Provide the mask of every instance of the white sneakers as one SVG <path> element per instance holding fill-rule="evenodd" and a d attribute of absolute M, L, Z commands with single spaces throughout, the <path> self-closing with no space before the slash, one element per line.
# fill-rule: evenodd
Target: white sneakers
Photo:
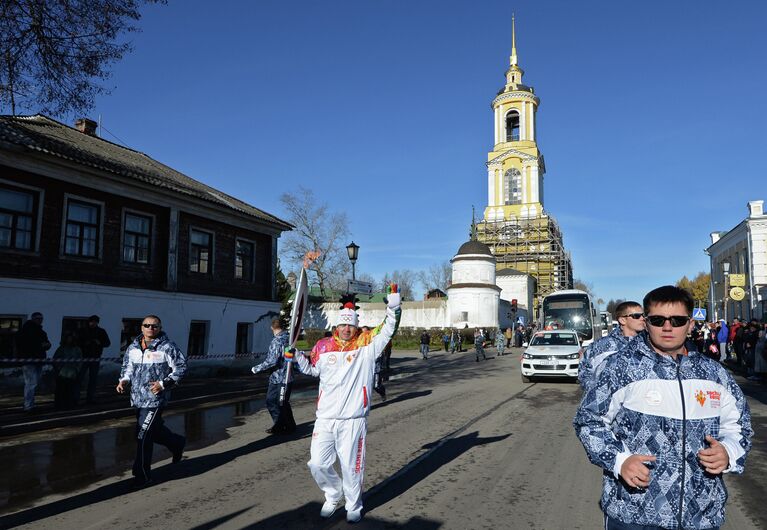
<path fill-rule="evenodd" d="M 360 509 L 353 511 L 349 511 L 347 512 L 347 516 L 346 518 L 348 523 L 354 524 L 360 521 L 362 517 L 362 510 L 360 507 Z"/>
<path fill-rule="evenodd" d="M 322 518 L 327 519 L 331 517 L 335 512 L 340 501 L 330 502 L 332 501 L 326 501 L 322 506 L 320 514 Z M 362 508 L 354 511 L 347 511 L 347 522 L 352 524 L 356 523 L 360 521 L 362 517 Z"/>
<path fill-rule="evenodd" d="M 320 514 L 322 518 L 330 518 L 337 509 L 338 501 L 330 502 L 332 501 L 326 501 L 322 506 Z"/>

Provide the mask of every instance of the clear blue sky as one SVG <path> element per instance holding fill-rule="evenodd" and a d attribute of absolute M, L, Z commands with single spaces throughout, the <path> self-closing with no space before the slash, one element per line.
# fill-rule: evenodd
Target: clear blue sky
<path fill-rule="evenodd" d="M 112 95 L 101 98 L 91 117 L 101 115 L 104 126 L 126 144 L 192 176 L 277 215 L 284 215 L 277 197 L 301 184 L 316 190 L 318 199 L 350 213 L 353 240 L 361 246 L 358 271 L 378 276 L 398 268 L 421 269 L 450 258 L 468 235 L 472 204 L 480 214 L 487 201 L 485 158 L 493 140 L 490 102 L 502 84 L 510 50 L 510 15 L 516 10 L 520 65 L 541 99 L 537 128 L 539 145 L 546 158 L 545 207 L 561 224 L 577 277 L 591 283 L 600 298 L 640 298 L 650 289 L 709 268 L 704 252 L 711 231 L 729 229 L 745 217 L 747 200 L 766 199 L 767 105 L 767 2 L 657 1 L 629 2 L 503 1 L 231 1 L 171 0 L 166 6 L 145 7 L 141 33 L 132 36 L 136 49 L 114 68 Z"/>

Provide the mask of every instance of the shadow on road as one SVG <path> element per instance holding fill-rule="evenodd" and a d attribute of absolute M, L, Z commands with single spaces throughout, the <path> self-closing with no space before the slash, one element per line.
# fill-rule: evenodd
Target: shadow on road
<path fill-rule="evenodd" d="M 371 410 L 373 410 L 389 405 L 417 398 L 426 396 L 431 394 L 433 392 L 430 390 L 424 390 L 426 391 L 411 392 L 405 393 L 400 395 L 395 398 L 386 401 L 380 402 L 375 405 L 371 405 Z"/>
<path fill-rule="evenodd" d="M 349 525 L 345 520 L 345 511 L 341 505 L 335 515 L 328 520 L 320 519 L 321 502 L 310 502 L 296 508 L 279 513 L 257 522 L 241 526 L 241 528 L 251 530 L 272 530 L 280 528 L 290 529 L 297 528 L 304 530 L 319 530 L 342 529 L 350 528 L 371 530 L 376 529 L 431 530 L 438 530 L 444 523 L 417 516 L 410 519 L 404 523 L 394 523 L 366 514 L 360 523 Z M 206 523 L 191 528 L 191 530 L 211 530 L 233 519 L 248 510 L 247 508 L 212 520 Z"/>
<path fill-rule="evenodd" d="M 364 496 L 365 511 L 371 511 L 387 503 L 406 492 L 411 488 L 445 465 L 449 463 L 474 447 L 496 442 L 507 439 L 511 434 L 484 438 L 479 438 L 479 433 L 477 431 L 445 441 L 439 440 L 423 446 L 424 449 L 430 449 L 430 452 L 420 456 L 411 461 L 391 476 L 370 489 Z"/>

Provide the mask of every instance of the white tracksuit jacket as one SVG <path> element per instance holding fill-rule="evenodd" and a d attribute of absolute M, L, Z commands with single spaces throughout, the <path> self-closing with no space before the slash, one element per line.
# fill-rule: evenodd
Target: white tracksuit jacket
<path fill-rule="evenodd" d="M 321 352 L 314 366 L 303 354 L 295 356 L 302 373 L 320 378 L 316 417 L 320 419 L 349 419 L 366 417 L 370 409 L 370 396 L 373 385 L 376 359 L 380 356 L 396 331 L 397 315 L 398 309 L 387 308 L 387 314 L 380 331 L 369 344 L 358 349 L 349 351 L 335 351 Z"/>

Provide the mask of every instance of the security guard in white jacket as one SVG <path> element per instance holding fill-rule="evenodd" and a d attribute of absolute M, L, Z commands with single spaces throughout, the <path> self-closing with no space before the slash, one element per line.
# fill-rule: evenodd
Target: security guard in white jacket
<path fill-rule="evenodd" d="M 301 351 L 296 357 L 299 368 L 303 373 L 320 378 L 316 417 L 311 445 L 311 457 L 308 465 L 315 480 L 324 493 L 326 501 L 321 509 L 321 517 L 331 517 L 342 497 L 346 498 L 347 521 L 351 523 L 359 522 L 362 514 L 362 489 L 365 461 L 367 418 L 370 408 L 370 396 L 374 379 L 375 363 L 396 331 L 400 315 L 400 293 L 394 292 L 388 295 L 386 317 L 381 325 L 369 333 L 360 333 L 354 303 L 347 303 L 340 313 L 334 336 L 320 340 L 313 349 L 309 359 Z M 339 477 L 333 466 L 337 457 L 340 462 L 343 480 Z"/>

